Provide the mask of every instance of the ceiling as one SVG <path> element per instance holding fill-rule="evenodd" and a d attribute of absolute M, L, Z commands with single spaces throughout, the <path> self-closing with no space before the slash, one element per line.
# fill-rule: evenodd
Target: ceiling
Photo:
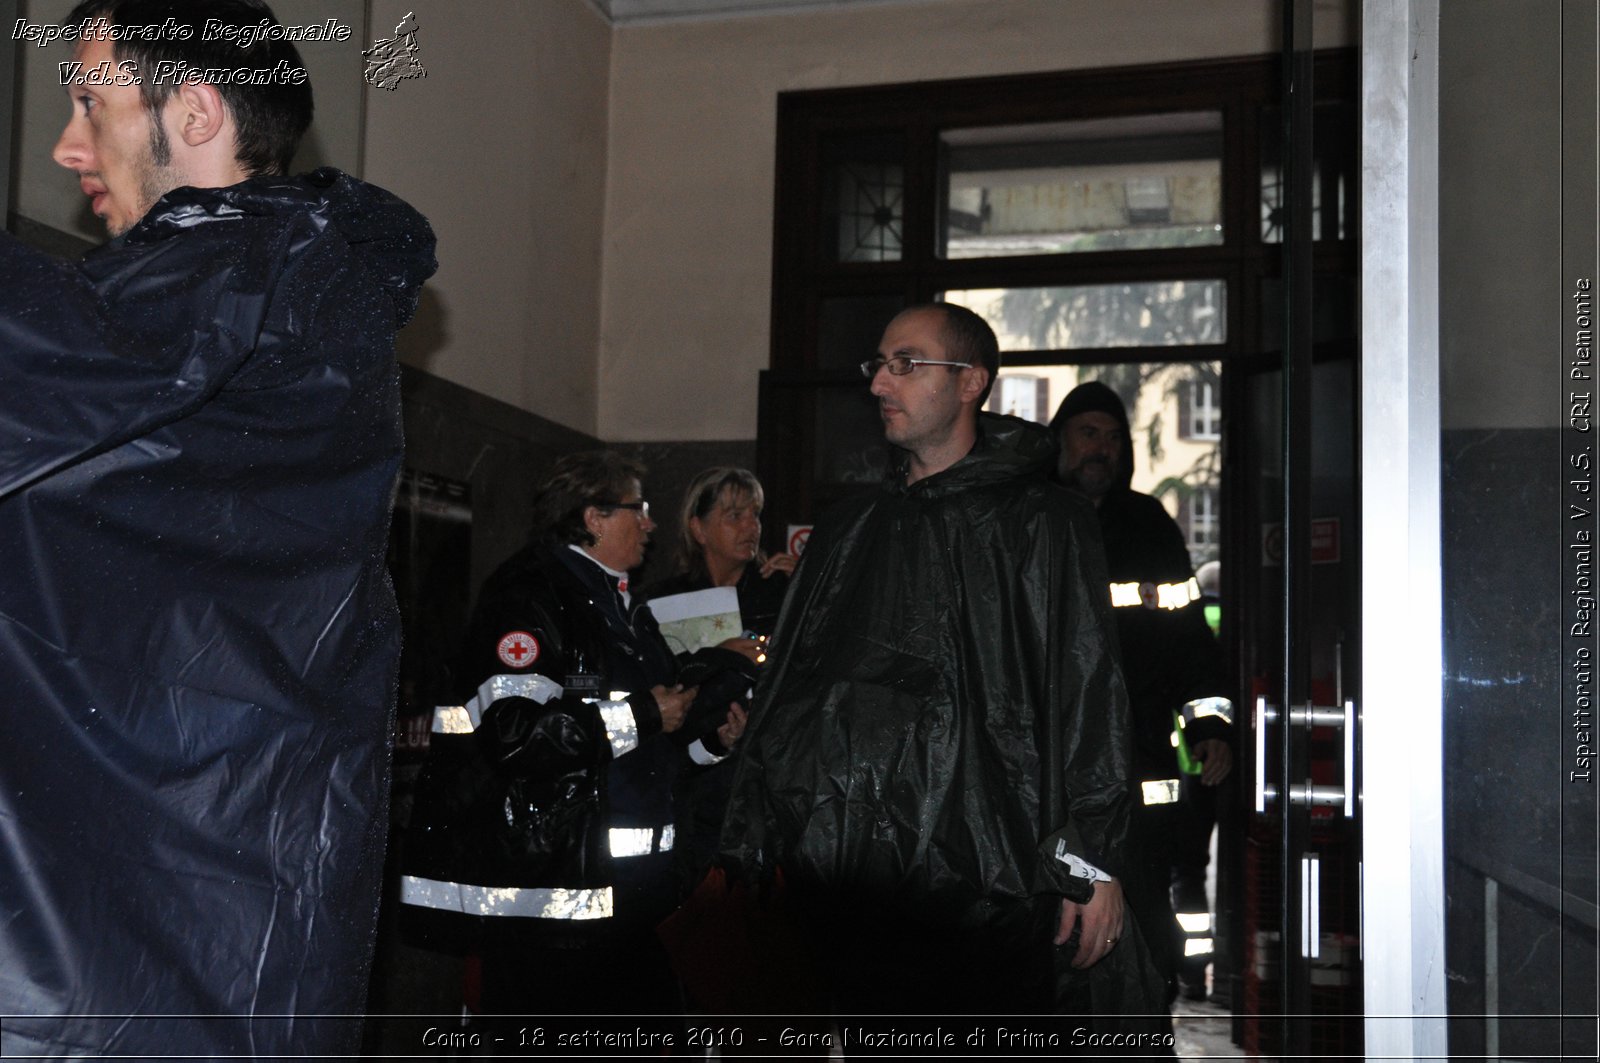
<path fill-rule="evenodd" d="M 683 20 L 742 17 L 821 9 L 834 9 L 900 2 L 907 0 L 589 0 L 613 25 L 642 24 Z"/>

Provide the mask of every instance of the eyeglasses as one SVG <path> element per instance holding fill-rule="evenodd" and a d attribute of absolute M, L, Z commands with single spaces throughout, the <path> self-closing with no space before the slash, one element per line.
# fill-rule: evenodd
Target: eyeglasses
<path fill-rule="evenodd" d="M 892 375 L 903 376 L 911 373 L 917 365 L 941 365 L 957 367 L 970 367 L 971 363 L 945 360 L 917 359 L 901 355 L 897 355 L 887 359 L 880 357 L 869 359 L 860 363 L 859 367 L 864 377 L 870 380 L 876 377 L 878 370 L 886 367 Z"/>
<path fill-rule="evenodd" d="M 650 504 L 646 501 L 626 503 L 621 502 L 608 504 L 606 508 L 613 509 L 621 509 L 634 511 L 642 519 L 650 519 Z"/>

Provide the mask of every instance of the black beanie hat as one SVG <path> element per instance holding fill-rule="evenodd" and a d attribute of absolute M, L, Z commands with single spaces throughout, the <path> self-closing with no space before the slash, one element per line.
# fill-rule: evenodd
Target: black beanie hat
<path fill-rule="evenodd" d="M 1123 429 L 1125 442 L 1123 450 L 1122 486 L 1126 487 L 1131 481 L 1133 465 L 1132 435 L 1126 410 L 1122 401 L 1115 391 L 1100 381 L 1092 380 L 1078 385 L 1063 399 L 1049 424 L 1050 430 L 1060 439 L 1067 423 L 1072 417 L 1085 412 L 1103 412 L 1113 417 Z"/>

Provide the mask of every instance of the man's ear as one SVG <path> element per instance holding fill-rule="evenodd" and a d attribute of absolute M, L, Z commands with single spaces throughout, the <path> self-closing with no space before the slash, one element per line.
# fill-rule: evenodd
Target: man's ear
<path fill-rule="evenodd" d="M 212 84 L 184 82 L 179 88 L 169 108 L 173 113 L 177 136 L 191 148 L 198 148 L 215 140 L 223 131 L 228 122 L 228 113 L 219 92 Z M 234 147 L 230 141 L 223 141 L 231 158 Z"/>
<path fill-rule="evenodd" d="M 970 366 L 960 374 L 962 381 L 959 394 L 960 399 L 964 402 L 975 402 L 989 384 L 989 370 L 984 366 L 980 364 Z"/>

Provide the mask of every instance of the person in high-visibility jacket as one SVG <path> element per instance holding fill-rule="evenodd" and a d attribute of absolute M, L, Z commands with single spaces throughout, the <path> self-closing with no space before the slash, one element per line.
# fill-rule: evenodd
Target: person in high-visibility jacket
<path fill-rule="evenodd" d="M 1128 899 L 1175 994 L 1180 976 L 1186 997 L 1205 997 L 1204 967 L 1211 959 L 1213 936 L 1204 883 L 1217 787 L 1231 771 L 1232 704 L 1220 649 L 1208 625 L 1182 531 L 1156 498 L 1130 489 L 1133 459 L 1127 414 L 1119 396 L 1103 383 L 1091 380 L 1066 395 L 1050 424 L 1061 444 L 1059 479 L 1094 503 L 1105 543 L 1111 598 L 1134 723 L 1135 755 L 1134 834 L 1144 855 L 1143 873 L 1129 878 Z"/>

